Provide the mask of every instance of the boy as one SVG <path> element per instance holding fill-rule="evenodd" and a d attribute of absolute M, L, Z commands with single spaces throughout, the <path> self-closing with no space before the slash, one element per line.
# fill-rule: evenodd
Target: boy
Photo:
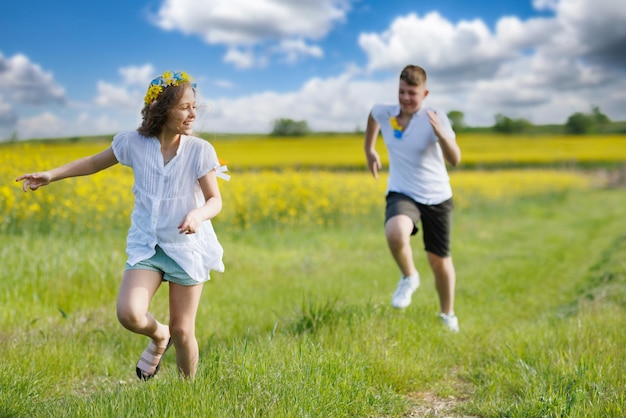
<path fill-rule="evenodd" d="M 423 227 L 423 238 L 428 260 L 435 277 L 435 281 L 440 303 L 439 317 L 450 330 L 458 332 L 458 320 L 454 313 L 455 271 L 450 252 L 450 235 L 453 205 L 452 192 L 446 167 L 446 162 L 455 167 L 460 161 L 461 153 L 456 141 L 456 137 L 447 116 L 423 105 L 428 93 L 426 72 L 420 66 L 408 65 L 402 70 L 399 80 L 398 105 L 374 105 L 368 119 L 364 145 L 368 167 L 376 180 L 381 166 L 380 158 L 375 149 L 377 135 L 381 132 L 388 151 L 390 165 L 386 199 L 385 232 L 389 248 L 402 275 L 392 299 L 392 305 L 396 308 L 405 308 L 410 304 L 412 294 L 419 286 L 420 282 L 413 258 L 410 237 L 417 233 L 420 219 Z"/>

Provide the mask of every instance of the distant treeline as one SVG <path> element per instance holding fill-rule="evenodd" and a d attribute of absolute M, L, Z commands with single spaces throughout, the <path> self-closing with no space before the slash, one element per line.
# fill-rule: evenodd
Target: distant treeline
<path fill-rule="evenodd" d="M 452 110 L 447 115 L 450 120 L 455 131 L 478 132 L 492 132 L 508 134 L 569 134 L 578 135 L 612 133 L 626 133 L 626 121 L 618 122 L 613 122 L 595 105 L 589 113 L 577 112 L 571 115 L 564 124 L 535 125 L 530 121 L 523 118 L 515 119 L 500 113 L 496 115 L 494 125 L 485 127 L 471 127 L 466 124 L 464 113 L 458 110 Z M 270 136 L 304 136 L 312 133 L 306 120 L 297 121 L 286 118 L 275 119 Z M 357 126 L 355 133 L 363 134 L 363 129 Z"/>

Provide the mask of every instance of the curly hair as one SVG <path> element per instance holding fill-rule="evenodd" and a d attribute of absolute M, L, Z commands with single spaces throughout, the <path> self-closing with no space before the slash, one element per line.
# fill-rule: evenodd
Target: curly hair
<path fill-rule="evenodd" d="M 138 133 L 146 137 L 155 137 L 160 134 L 167 120 L 168 113 L 179 101 L 188 88 L 195 90 L 190 82 L 183 82 L 175 86 L 169 86 L 158 96 L 158 100 L 149 105 L 145 105 L 141 112 L 143 120 L 141 126 L 137 129 Z"/>

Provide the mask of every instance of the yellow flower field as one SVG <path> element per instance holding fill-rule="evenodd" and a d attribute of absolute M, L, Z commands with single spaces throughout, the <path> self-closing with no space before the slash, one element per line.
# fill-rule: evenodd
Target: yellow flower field
<path fill-rule="evenodd" d="M 77 143 L 73 144 L 19 144 L 1 147 L 0 162 L 0 232 L 30 228 L 47 231 L 84 229 L 95 232 L 112 228 L 127 228 L 132 204 L 132 175 L 130 169 L 119 165 L 93 176 L 63 180 L 34 192 L 24 193 L 14 179 L 22 173 L 43 170 L 101 150 L 106 144 Z M 344 219 L 350 219 L 374 212 L 382 212 L 386 178 L 385 172 L 381 173 L 381 178 L 377 181 L 366 171 L 351 171 L 284 168 L 275 170 L 236 170 L 229 164 L 232 177 L 230 182 L 219 181 L 225 206 L 215 223 L 244 229 L 259 225 L 273 226 L 332 225 Z M 496 200 L 563 190 L 586 188 L 592 186 L 593 178 L 582 172 L 558 170 L 530 170 L 517 169 L 496 171 L 456 170 L 450 174 L 457 206 L 468 206 L 477 200 Z"/>
<path fill-rule="evenodd" d="M 502 166 L 508 164 L 516 165 L 523 164 L 570 163 L 626 163 L 626 135 L 570 136 L 535 136 L 531 137 L 519 136 L 485 135 L 461 135 L 457 138 L 463 154 L 463 161 L 467 164 L 486 164 L 497 163 Z"/>
<path fill-rule="evenodd" d="M 511 166 L 549 164 L 562 166 L 569 165 L 573 162 L 581 163 L 610 164 L 626 162 L 626 135 L 576 136 L 513 136 L 490 134 L 460 133 L 456 137 L 462 152 L 462 164 L 469 166 L 486 166 L 495 164 L 501 167 Z M 360 169 L 364 167 L 363 135 L 350 134 L 293 138 L 272 138 L 256 136 L 219 135 L 202 135 L 216 146 L 221 158 L 229 161 L 233 168 L 241 169 L 258 168 L 271 168 L 288 166 L 299 168 L 341 168 Z M 382 139 L 378 138 L 377 147 L 383 164 L 387 164 L 387 157 Z"/>

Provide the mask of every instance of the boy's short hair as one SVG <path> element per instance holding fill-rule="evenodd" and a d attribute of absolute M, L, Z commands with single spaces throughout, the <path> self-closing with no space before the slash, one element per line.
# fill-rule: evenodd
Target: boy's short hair
<path fill-rule="evenodd" d="M 421 67 L 416 65 L 407 65 L 402 71 L 400 75 L 400 80 L 401 80 L 412 86 L 419 86 L 426 83 L 427 77 L 425 70 Z"/>

